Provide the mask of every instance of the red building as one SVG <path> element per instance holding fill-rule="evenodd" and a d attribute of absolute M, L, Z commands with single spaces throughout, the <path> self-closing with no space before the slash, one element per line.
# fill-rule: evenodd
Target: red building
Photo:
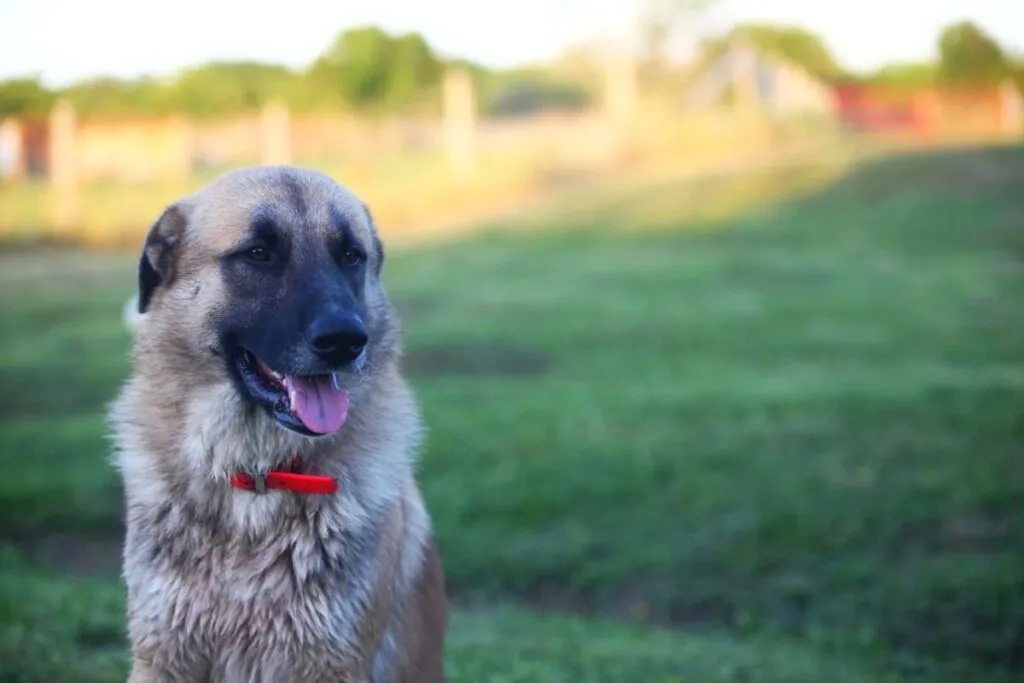
<path fill-rule="evenodd" d="M 1019 116 L 1020 94 L 1011 86 L 926 87 L 918 88 L 869 84 L 840 84 L 833 87 L 833 102 L 837 119 L 843 124 L 853 129 L 878 133 L 896 133 L 927 137 L 934 135 L 958 134 L 969 135 L 1005 134 L 1020 126 Z"/>

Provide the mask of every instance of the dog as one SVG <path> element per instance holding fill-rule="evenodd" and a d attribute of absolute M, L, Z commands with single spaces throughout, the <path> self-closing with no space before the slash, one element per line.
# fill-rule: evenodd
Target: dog
<path fill-rule="evenodd" d="M 108 410 L 115 464 L 124 485 L 126 531 L 122 555 L 131 651 L 130 683 L 170 682 L 209 683 L 442 683 L 447 606 L 444 573 L 414 469 L 424 432 L 417 403 L 400 370 L 401 327 L 379 279 L 386 254 L 369 209 L 354 193 L 318 171 L 287 166 L 258 166 L 231 171 L 166 208 L 149 228 L 139 259 L 137 291 L 122 316 L 132 335 L 131 371 Z"/>

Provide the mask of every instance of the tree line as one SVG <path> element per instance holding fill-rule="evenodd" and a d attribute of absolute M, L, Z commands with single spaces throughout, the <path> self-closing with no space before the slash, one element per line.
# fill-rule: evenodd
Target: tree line
<path fill-rule="evenodd" d="M 0 115 L 45 115 L 57 97 L 65 97 L 82 115 L 103 114 L 148 115 L 177 112 L 199 117 L 254 110 L 272 100 L 283 100 L 296 112 L 348 109 L 371 113 L 408 112 L 436 113 L 440 106 L 440 88 L 446 67 L 460 65 L 472 73 L 484 111 L 492 115 L 524 113 L 548 107 L 585 107 L 598 96 L 600 78 L 585 79 L 552 65 L 503 71 L 489 69 L 469 61 L 442 59 L 419 32 L 392 35 L 374 25 L 345 29 L 307 68 L 299 69 L 253 61 L 213 62 L 184 70 L 171 80 L 95 78 L 57 90 L 47 89 L 38 79 L 24 78 L 0 82 Z M 949 83 L 990 83 L 1013 77 L 1024 90 L 1024 61 L 1014 59 L 989 35 L 973 23 L 964 21 L 946 27 L 937 38 L 938 58 L 934 63 L 889 65 L 872 74 L 852 74 L 843 67 L 820 36 L 799 27 L 753 24 L 741 25 L 705 43 L 703 57 L 710 60 L 740 38 L 763 51 L 794 62 L 816 76 L 832 82 L 853 80 L 911 87 Z"/>
<path fill-rule="evenodd" d="M 586 88 L 536 68 L 493 70 L 463 59 L 442 59 L 422 35 L 416 32 L 394 35 L 372 25 L 345 29 L 307 68 L 297 69 L 254 61 L 212 62 L 185 69 L 171 80 L 148 77 L 125 79 L 102 77 L 82 81 L 61 89 L 49 90 L 36 78 L 20 78 L 0 82 L 0 117 L 11 115 L 44 116 L 59 96 L 70 102 L 80 114 L 151 115 L 179 113 L 202 117 L 254 110 L 273 100 L 282 100 L 297 112 L 350 109 L 366 113 L 405 112 L 437 112 L 440 107 L 440 90 L 444 72 L 448 66 L 461 66 L 470 72 L 484 101 L 498 114 L 541 105 L 585 106 L 591 98 Z"/>
<path fill-rule="evenodd" d="M 709 40 L 705 46 L 705 59 L 714 59 L 730 45 L 740 39 L 767 54 L 786 59 L 802 67 L 814 76 L 830 82 L 861 82 L 913 87 L 962 84 L 989 85 L 1013 78 L 1024 91 L 1024 60 L 1011 57 L 993 37 L 971 21 L 961 21 L 945 27 L 936 39 L 937 59 L 933 62 L 887 65 L 870 74 L 854 74 L 841 65 L 821 37 L 800 27 L 751 24 L 737 26 L 724 36 Z"/>

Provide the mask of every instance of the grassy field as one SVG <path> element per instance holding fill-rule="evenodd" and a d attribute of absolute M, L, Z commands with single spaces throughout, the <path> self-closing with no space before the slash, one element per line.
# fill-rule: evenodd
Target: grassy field
<path fill-rule="evenodd" d="M 811 165 L 653 186 L 585 202 L 465 238 L 391 253 L 385 280 L 405 320 L 409 372 L 431 428 L 421 475 L 457 608 L 451 622 L 447 665 L 454 683 L 605 682 L 767 683 L 994 682 L 1024 680 L 1024 176 L 1024 149 L 988 149 L 873 161 L 843 174 Z M 127 370 L 120 308 L 133 286 L 133 255 L 89 255 L 71 250 L 0 255 L 0 468 L 0 682 L 118 682 L 126 672 L 122 592 L 117 578 L 121 504 L 118 481 L 107 463 L 102 410 Z M 713 219 L 705 208 L 743 202 L 744 211 Z"/>

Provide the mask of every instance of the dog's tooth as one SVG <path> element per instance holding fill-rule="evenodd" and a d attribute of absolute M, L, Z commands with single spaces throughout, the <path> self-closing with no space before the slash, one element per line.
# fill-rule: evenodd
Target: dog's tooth
<path fill-rule="evenodd" d="M 331 372 L 331 383 L 334 389 L 339 391 L 341 390 L 339 373 L 335 372 Z"/>

